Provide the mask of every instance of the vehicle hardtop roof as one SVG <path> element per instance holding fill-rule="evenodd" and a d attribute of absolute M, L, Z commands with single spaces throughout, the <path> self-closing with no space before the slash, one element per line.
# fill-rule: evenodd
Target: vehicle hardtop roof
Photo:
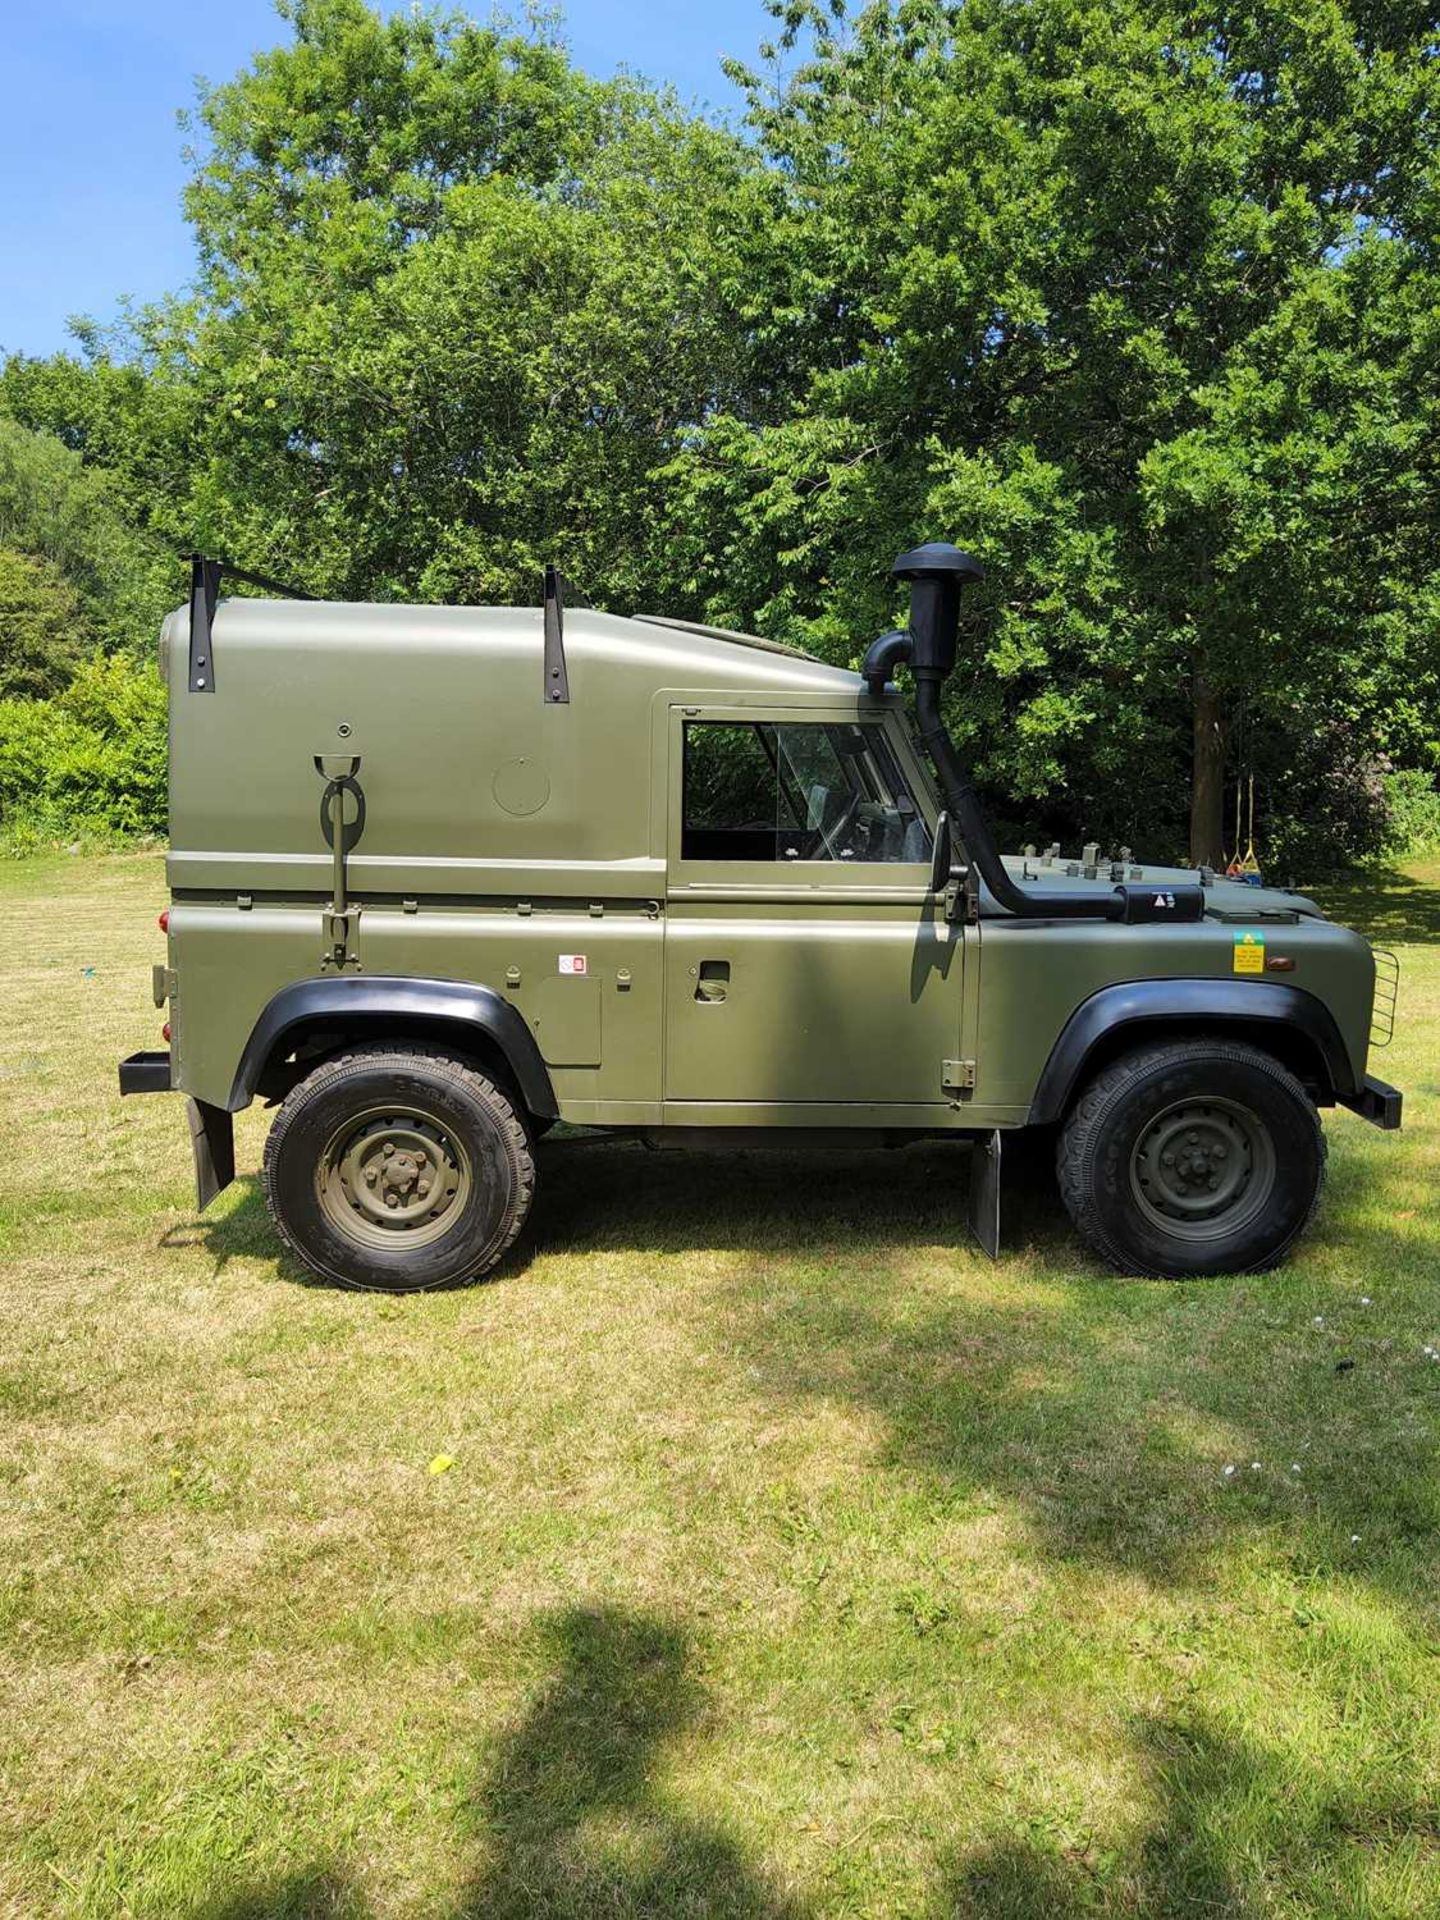
<path fill-rule="evenodd" d="M 543 643 L 543 613 L 540 607 L 492 607 L 376 602 L 302 601 L 226 596 L 219 601 L 214 620 L 218 672 L 227 646 L 254 648 L 333 647 L 359 654 L 403 646 L 406 636 L 421 638 L 428 648 L 473 647 L 479 653 L 504 658 L 537 655 Z M 573 606 L 564 612 L 564 645 L 572 670 L 589 659 L 648 672 L 659 686 L 672 679 L 682 684 L 744 684 L 778 691 L 832 692 L 852 700 L 863 684 L 859 675 L 762 637 L 651 615 L 626 617 Z M 186 622 L 186 609 L 179 609 L 175 621 Z"/>

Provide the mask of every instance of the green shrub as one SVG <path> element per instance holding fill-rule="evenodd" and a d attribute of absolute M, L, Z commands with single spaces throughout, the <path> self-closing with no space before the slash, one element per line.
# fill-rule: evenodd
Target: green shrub
<path fill-rule="evenodd" d="M 57 567 L 44 558 L 0 545 L 0 698 L 43 698 L 57 692 L 72 674 L 83 651 L 83 613 L 80 600 Z"/>
<path fill-rule="evenodd" d="M 1390 817 L 1386 837 L 1386 851 L 1392 855 L 1409 856 L 1440 851 L 1440 793 L 1432 776 L 1419 769 L 1405 769 L 1385 775 L 1385 788 Z"/>
<path fill-rule="evenodd" d="M 166 821 L 166 723 L 164 691 L 156 673 L 121 656 L 97 656 L 82 665 L 65 691 L 51 700 L 0 699 L 0 844 L 13 853 L 56 838 L 92 843 L 164 833 Z"/>

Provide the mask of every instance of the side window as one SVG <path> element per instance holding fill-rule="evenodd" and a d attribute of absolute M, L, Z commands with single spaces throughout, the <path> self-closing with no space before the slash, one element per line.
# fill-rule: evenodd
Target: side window
<path fill-rule="evenodd" d="M 769 861 L 922 862 L 930 859 L 930 835 L 880 727 L 830 722 L 783 723 L 687 722 L 684 731 L 682 859 L 704 861 Z"/>

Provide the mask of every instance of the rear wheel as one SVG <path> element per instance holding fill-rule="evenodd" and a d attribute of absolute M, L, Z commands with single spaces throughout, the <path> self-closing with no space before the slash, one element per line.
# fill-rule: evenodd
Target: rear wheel
<path fill-rule="evenodd" d="M 262 1177 L 267 1204 L 280 1238 L 303 1263 L 327 1281 L 366 1291 L 413 1291 L 458 1285 L 480 1277 L 496 1265 L 524 1226 L 534 1193 L 534 1164 L 526 1128 L 508 1096 L 475 1068 L 436 1049 L 379 1045 L 355 1050 L 324 1063 L 293 1089 L 280 1108 L 265 1148 Z"/>
<path fill-rule="evenodd" d="M 1057 1166 L 1062 1196 L 1078 1231 L 1103 1261 L 1124 1272 L 1177 1277 L 1268 1269 L 1281 1261 L 1314 1214 L 1324 1174 L 1325 1148 L 1316 1110 L 1299 1081 L 1272 1057 L 1241 1042 L 1197 1040 L 1161 1043 L 1138 1049 L 1101 1072 L 1084 1091 L 1062 1130 Z"/>

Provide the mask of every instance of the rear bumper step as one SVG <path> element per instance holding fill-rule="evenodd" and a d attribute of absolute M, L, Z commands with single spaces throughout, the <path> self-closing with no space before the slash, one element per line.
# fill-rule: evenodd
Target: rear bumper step
<path fill-rule="evenodd" d="M 191 1098 L 186 1101 L 195 1173 L 197 1205 L 201 1212 L 235 1179 L 233 1117 L 227 1110 Z M 146 1051 L 130 1056 L 119 1064 L 120 1095 L 172 1092 L 171 1053 L 164 1051 Z"/>
<path fill-rule="evenodd" d="M 1403 1095 L 1399 1090 L 1367 1074 L 1358 1092 L 1352 1095 L 1340 1097 L 1340 1103 L 1368 1122 L 1384 1130 L 1399 1130 L 1402 1124 Z"/>
<path fill-rule="evenodd" d="M 168 1051 L 144 1051 L 132 1055 L 119 1063 L 119 1083 L 121 1096 L 166 1092 L 172 1091 L 171 1056 Z"/>

